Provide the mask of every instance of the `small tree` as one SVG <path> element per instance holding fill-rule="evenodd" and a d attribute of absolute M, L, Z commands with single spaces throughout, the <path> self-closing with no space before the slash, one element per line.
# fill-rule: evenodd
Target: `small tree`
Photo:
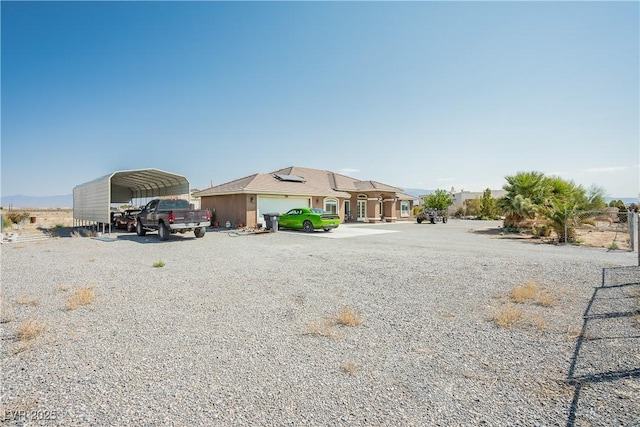
<path fill-rule="evenodd" d="M 441 189 L 437 189 L 434 193 L 429 195 L 425 197 L 423 205 L 423 209 L 433 209 L 442 211 L 447 210 L 449 206 L 453 205 L 453 200 L 450 194 L 445 190 Z"/>
<path fill-rule="evenodd" d="M 463 202 L 465 209 L 465 215 L 468 216 L 475 216 L 479 215 L 480 210 L 481 206 L 481 199 L 477 197 L 477 198 L 472 199 L 468 199 Z"/>
<path fill-rule="evenodd" d="M 491 190 L 488 187 L 484 192 L 481 200 L 480 207 L 479 215 L 480 219 L 487 220 L 496 218 L 496 204 L 495 200 L 492 196 Z"/>

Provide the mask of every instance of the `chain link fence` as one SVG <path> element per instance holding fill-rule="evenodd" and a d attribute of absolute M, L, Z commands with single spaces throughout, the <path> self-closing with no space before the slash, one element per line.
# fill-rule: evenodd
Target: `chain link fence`
<path fill-rule="evenodd" d="M 626 211 L 620 211 L 616 208 L 610 208 L 601 210 L 566 212 L 564 226 L 566 239 L 568 243 L 574 243 L 583 244 L 587 246 L 602 247 L 612 250 L 621 250 L 634 251 L 636 244 L 634 236 L 636 234 L 635 219 L 635 213 Z"/>

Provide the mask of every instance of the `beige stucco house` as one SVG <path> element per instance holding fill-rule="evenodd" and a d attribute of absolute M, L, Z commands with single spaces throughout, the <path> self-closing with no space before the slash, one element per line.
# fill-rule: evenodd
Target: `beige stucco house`
<path fill-rule="evenodd" d="M 201 209 L 210 209 L 215 216 L 215 221 L 222 225 L 228 221 L 235 225 L 253 226 L 264 223 L 263 213 L 284 213 L 293 208 L 300 207 L 313 207 L 339 214 L 343 221 L 376 222 L 413 221 L 412 207 L 415 197 L 402 192 L 402 189 L 374 181 L 364 181 L 329 171 L 292 166 L 269 173 L 258 173 L 197 192 L 193 195 L 200 198 Z"/>

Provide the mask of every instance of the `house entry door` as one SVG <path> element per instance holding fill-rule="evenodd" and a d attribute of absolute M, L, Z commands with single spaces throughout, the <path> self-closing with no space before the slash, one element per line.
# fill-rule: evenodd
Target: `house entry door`
<path fill-rule="evenodd" d="M 357 203 L 357 221 L 364 221 L 366 216 L 366 201 L 364 200 L 358 200 Z"/>

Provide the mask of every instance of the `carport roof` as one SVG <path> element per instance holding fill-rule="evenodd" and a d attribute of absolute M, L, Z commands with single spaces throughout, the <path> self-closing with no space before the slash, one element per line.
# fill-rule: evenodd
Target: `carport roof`
<path fill-rule="evenodd" d="M 189 192 L 189 181 L 183 176 L 152 168 L 146 169 L 124 170 L 111 173 L 93 181 L 109 180 L 112 188 L 123 188 L 129 190 L 126 195 L 127 200 L 113 200 L 120 199 L 118 191 L 112 191 L 112 203 L 129 201 L 129 198 L 140 198 L 188 194 Z"/>
<path fill-rule="evenodd" d="M 168 195 L 189 194 L 189 181 L 183 176 L 156 169 L 137 169 L 139 170 L 118 171 L 111 174 L 111 184 L 127 187 L 137 192 L 149 192 L 158 191 L 165 194 L 157 194 L 160 195 Z"/>

